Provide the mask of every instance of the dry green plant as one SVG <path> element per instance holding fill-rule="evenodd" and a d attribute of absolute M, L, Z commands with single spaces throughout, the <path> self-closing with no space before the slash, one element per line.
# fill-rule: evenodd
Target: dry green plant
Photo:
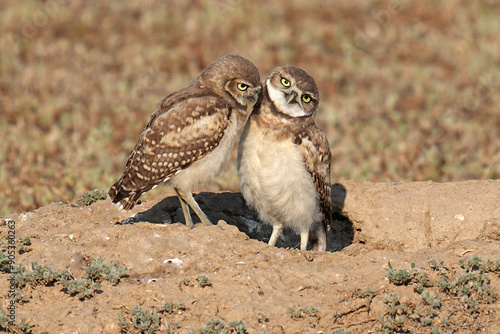
<path fill-rule="evenodd" d="M 156 333 L 160 328 L 160 315 L 156 312 L 147 309 L 143 309 L 136 305 L 127 317 L 122 311 L 118 312 L 118 316 L 119 320 L 118 325 L 122 333 L 130 333 L 151 334 Z"/>
<path fill-rule="evenodd" d="M 430 270 L 423 268 L 416 268 L 414 263 L 409 270 L 405 269 L 395 270 L 390 263 L 387 272 L 387 276 L 390 282 L 396 285 L 408 285 L 413 284 L 414 292 L 421 296 L 419 301 L 406 296 L 406 301 L 402 303 L 397 293 L 388 293 L 383 296 L 383 300 L 386 305 L 385 313 L 378 316 L 382 331 L 386 333 L 401 332 L 452 333 L 463 325 L 458 319 L 471 319 L 481 315 L 484 310 L 484 305 L 498 302 L 499 296 L 491 285 L 491 281 L 488 275 L 493 274 L 498 275 L 500 259 L 483 261 L 480 256 L 473 256 L 467 259 L 459 259 L 460 269 L 454 269 L 442 261 L 428 260 Z"/>
<path fill-rule="evenodd" d="M 107 192 L 103 190 L 95 189 L 82 194 L 82 198 L 77 201 L 77 203 L 82 203 L 83 206 L 89 206 L 96 202 L 100 200 L 105 200 L 107 197 Z"/>
<path fill-rule="evenodd" d="M 91 266 L 84 268 L 88 278 L 76 279 L 66 270 L 60 271 L 52 268 L 47 265 L 40 265 L 35 260 L 31 264 L 31 270 L 27 271 L 25 266 L 20 263 L 14 271 L 15 272 L 14 279 L 18 290 L 16 290 L 16 299 L 20 301 L 25 301 L 28 297 L 23 295 L 20 290 L 28 286 L 35 287 L 40 285 L 47 286 L 52 286 L 57 283 L 61 285 L 64 292 L 77 297 L 83 300 L 84 299 L 93 297 L 96 292 L 100 291 L 102 282 L 107 281 L 114 285 L 118 284 L 120 278 L 124 276 L 127 269 L 123 266 L 117 266 L 115 261 L 110 261 L 108 265 L 104 264 L 104 258 L 95 258 L 91 260 Z"/>
<path fill-rule="evenodd" d="M 218 319 L 210 319 L 207 323 L 205 327 L 200 329 L 200 334 L 247 334 L 248 332 L 246 325 L 241 321 L 233 321 L 226 324 Z"/>
<path fill-rule="evenodd" d="M 32 333 L 31 329 L 34 327 L 27 321 L 25 317 L 21 317 L 21 321 L 17 323 L 14 319 L 13 324 L 8 323 L 11 321 L 7 315 L 7 313 L 1 306 L 0 308 L 0 331 L 4 332 L 3 331 L 11 333 L 21 333 L 28 334 Z"/>

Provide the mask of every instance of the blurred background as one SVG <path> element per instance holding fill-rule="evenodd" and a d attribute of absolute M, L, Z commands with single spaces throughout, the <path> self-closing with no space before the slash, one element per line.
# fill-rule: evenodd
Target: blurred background
<path fill-rule="evenodd" d="M 106 190 L 120 177 L 128 155 L 146 124 L 155 105 L 166 95 L 187 85 L 212 60 L 226 54 L 240 54 L 255 63 L 264 78 L 274 67 L 289 64 L 301 67 L 314 77 L 320 90 L 321 100 L 317 123 L 328 136 L 333 154 L 332 181 L 347 179 L 381 182 L 434 180 L 443 182 L 473 179 L 494 179 L 500 176 L 500 1 L 404 1 L 342 1 L 296 0 L 258 1 L 228 0 L 202 1 L 166 0 L 124 1 L 46 0 L 0 0 L 0 216 L 33 209 L 52 202 L 74 202 L 84 193 L 95 188 Z M 215 182 L 199 190 L 211 191 L 240 190 L 234 158 L 226 170 Z"/>

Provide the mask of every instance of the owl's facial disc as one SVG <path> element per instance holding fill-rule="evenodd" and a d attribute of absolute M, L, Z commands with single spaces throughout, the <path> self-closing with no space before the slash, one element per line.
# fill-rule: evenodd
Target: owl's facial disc
<path fill-rule="evenodd" d="M 226 92 L 230 94 L 239 104 L 243 106 L 254 105 L 258 99 L 259 93 L 261 92 L 262 88 L 260 84 L 256 86 L 249 82 L 241 79 L 234 79 L 227 82 L 225 86 Z"/>
<path fill-rule="evenodd" d="M 270 99 L 272 100 L 274 104 L 278 111 L 284 114 L 288 115 L 292 117 L 300 117 L 310 115 L 302 107 L 300 103 L 297 99 L 300 94 L 294 89 L 288 89 L 284 90 L 274 87 L 269 78 L 266 83 Z"/>

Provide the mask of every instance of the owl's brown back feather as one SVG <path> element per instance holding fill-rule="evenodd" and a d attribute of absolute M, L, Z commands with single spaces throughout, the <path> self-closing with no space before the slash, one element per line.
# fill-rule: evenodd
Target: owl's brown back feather
<path fill-rule="evenodd" d="M 169 96 L 158 104 L 140 138 L 130 155 L 121 178 L 109 189 L 109 195 L 114 203 L 119 203 L 126 211 L 133 208 L 142 194 L 150 190 L 156 185 L 169 179 L 178 172 L 200 159 L 216 148 L 228 123 L 232 108 L 223 100 L 214 95 L 203 96 L 195 93 L 187 96 L 183 90 Z M 174 99 L 177 103 L 171 104 Z M 203 122 L 198 121 L 203 118 Z"/>

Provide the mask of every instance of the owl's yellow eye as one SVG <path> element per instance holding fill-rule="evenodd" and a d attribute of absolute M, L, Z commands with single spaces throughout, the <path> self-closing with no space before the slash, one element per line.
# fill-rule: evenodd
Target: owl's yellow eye
<path fill-rule="evenodd" d="M 283 86 L 288 87 L 290 86 L 290 81 L 284 78 L 281 78 L 281 82 Z"/>
<path fill-rule="evenodd" d="M 309 95 L 305 94 L 303 95 L 302 96 L 302 101 L 306 103 L 309 103 L 311 101 L 311 97 Z"/>
<path fill-rule="evenodd" d="M 247 90 L 248 87 L 249 86 L 243 83 L 238 83 L 237 86 L 239 90 L 243 91 Z"/>

